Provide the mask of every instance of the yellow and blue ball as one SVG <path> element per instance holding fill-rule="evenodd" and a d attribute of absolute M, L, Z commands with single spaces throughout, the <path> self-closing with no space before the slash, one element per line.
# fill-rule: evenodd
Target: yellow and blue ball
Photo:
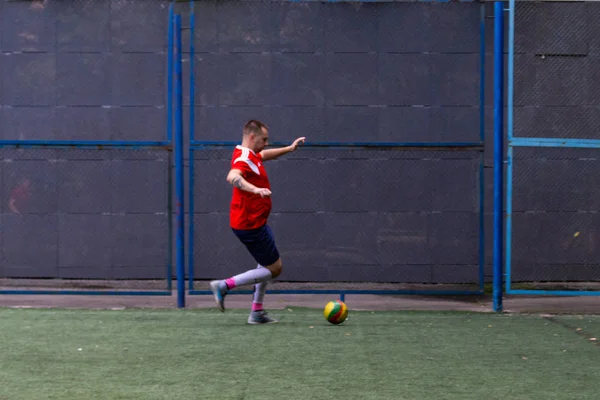
<path fill-rule="evenodd" d="M 339 300 L 335 300 L 328 302 L 324 309 L 324 316 L 327 321 L 335 325 L 343 323 L 346 319 L 348 315 L 348 309 L 345 303 Z"/>

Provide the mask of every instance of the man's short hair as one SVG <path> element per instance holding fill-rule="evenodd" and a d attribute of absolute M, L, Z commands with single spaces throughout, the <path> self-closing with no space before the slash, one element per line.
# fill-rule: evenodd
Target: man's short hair
<path fill-rule="evenodd" d="M 262 122 L 258 120 L 249 120 L 244 126 L 243 130 L 243 134 L 246 135 L 253 133 L 262 135 L 262 129 L 268 130 L 268 127 Z"/>

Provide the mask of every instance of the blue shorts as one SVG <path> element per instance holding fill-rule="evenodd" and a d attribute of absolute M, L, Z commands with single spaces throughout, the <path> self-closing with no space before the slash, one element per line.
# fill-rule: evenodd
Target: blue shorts
<path fill-rule="evenodd" d="M 249 230 L 242 230 L 232 229 L 235 234 L 238 238 L 246 247 L 251 254 L 258 263 L 263 266 L 268 266 L 276 262 L 280 258 L 271 229 L 268 225 L 263 225 L 262 227 Z"/>

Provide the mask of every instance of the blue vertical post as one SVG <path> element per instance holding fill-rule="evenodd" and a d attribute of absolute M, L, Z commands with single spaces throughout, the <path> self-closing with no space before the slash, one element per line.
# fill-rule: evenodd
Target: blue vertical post
<path fill-rule="evenodd" d="M 503 238 L 503 199 L 502 195 L 503 189 L 503 149 L 504 145 L 503 136 L 503 106 L 504 50 L 504 4 L 500 1 L 494 2 L 494 209 L 493 213 L 494 227 L 493 260 L 493 309 L 496 313 L 502 311 L 502 290 L 503 278 L 502 274 Z"/>
<path fill-rule="evenodd" d="M 188 234 L 188 274 L 189 280 L 188 284 L 189 290 L 193 290 L 194 286 L 194 194 L 194 150 L 191 144 L 195 139 L 195 73 L 194 69 L 195 53 L 195 46 L 194 48 L 195 36 L 194 32 L 195 24 L 195 13 L 194 0 L 190 1 L 190 24 L 189 49 L 190 53 L 189 58 L 189 139 L 190 143 L 188 155 L 189 155 L 189 176 L 188 205 L 189 211 Z"/>
<path fill-rule="evenodd" d="M 513 147 L 511 143 L 513 139 L 513 130 L 514 72 L 514 30 L 515 6 L 515 0 L 509 0 L 509 6 L 508 39 L 507 81 L 507 127 L 506 127 L 508 143 L 506 187 L 506 216 L 505 239 L 505 291 L 510 294 L 511 288 L 511 268 L 512 246 L 512 216 L 513 162 Z"/>
<path fill-rule="evenodd" d="M 185 308 L 185 264 L 184 241 L 184 194 L 183 149 L 183 114 L 182 61 L 182 43 L 181 16 L 176 14 L 175 19 L 176 45 L 176 60 L 175 64 L 176 82 L 176 113 L 175 126 L 176 126 L 175 139 L 176 201 L 177 219 L 177 247 L 176 251 L 177 273 L 177 303 L 179 308 Z"/>
<path fill-rule="evenodd" d="M 168 19 L 168 34 L 167 57 L 167 91 L 166 106 L 167 112 L 166 131 L 167 141 L 171 143 L 172 139 L 173 115 L 172 110 L 173 88 L 173 28 L 174 20 L 173 3 L 169 4 Z M 172 279 L 173 275 L 172 271 L 173 249 L 172 211 L 173 210 L 172 203 L 172 153 L 169 153 L 168 174 L 168 195 L 167 206 L 168 210 L 167 214 L 168 238 L 167 271 L 167 290 L 172 290 Z"/>

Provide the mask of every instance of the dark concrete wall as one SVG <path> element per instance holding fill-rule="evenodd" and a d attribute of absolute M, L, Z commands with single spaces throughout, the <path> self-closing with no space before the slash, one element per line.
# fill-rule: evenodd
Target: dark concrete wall
<path fill-rule="evenodd" d="M 195 134 L 197 140 L 240 141 L 243 122 L 259 117 L 270 126 L 271 141 L 288 142 L 301 135 L 313 142 L 450 142 L 480 140 L 480 3 L 429 3 L 223 2 L 201 1 L 195 5 Z M 479 258 L 479 163 L 492 166 L 492 19 L 486 23 L 485 125 L 486 151 L 410 151 L 307 148 L 267 165 L 272 184 L 274 207 L 271 221 L 286 268 L 282 279 L 328 281 L 477 282 Z M 166 114 L 167 1 L 84 1 L 75 2 L 0 2 L 0 139 L 41 140 L 165 140 Z M 168 252 L 168 151 L 2 150 L 2 258 L 0 276 L 116 278 L 164 278 Z M 557 10 L 566 5 L 529 4 L 521 13 L 517 31 L 515 135 L 544 137 L 568 131 L 572 137 L 594 138 L 597 134 L 596 57 L 598 47 L 591 33 L 597 23 L 589 18 L 598 7 L 588 3 Z M 592 278 L 596 248 L 590 214 L 579 215 L 589 226 L 575 223 L 573 211 L 595 211 L 594 162 L 550 162 L 540 153 L 528 153 L 517 167 L 529 173 L 515 178 L 515 238 L 515 267 L 528 279 Z M 230 149 L 194 151 L 195 181 L 195 277 L 208 278 L 234 274 L 254 266 L 252 260 L 228 228 L 228 207 L 231 189 L 224 179 L 230 161 Z M 486 276 L 491 262 L 492 169 L 485 169 Z M 189 126 L 189 30 L 184 31 L 184 126 Z M 540 250 L 577 233 L 588 241 L 574 242 L 562 255 Z M 25 177 L 31 181 L 30 189 L 17 189 L 20 216 L 10 209 L 10 199 Z M 188 4 L 176 4 L 188 27 Z M 584 193 L 586 198 L 568 195 L 568 188 Z M 566 36 L 555 30 L 574 31 L 587 33 Z M 584 266 L 576 270 L 565 267 L 578 262 Z M 486 5 L 485 15 L 492 16 L 492 5 Z M 539 51 L 553 55 L 542 59 Z"/>

